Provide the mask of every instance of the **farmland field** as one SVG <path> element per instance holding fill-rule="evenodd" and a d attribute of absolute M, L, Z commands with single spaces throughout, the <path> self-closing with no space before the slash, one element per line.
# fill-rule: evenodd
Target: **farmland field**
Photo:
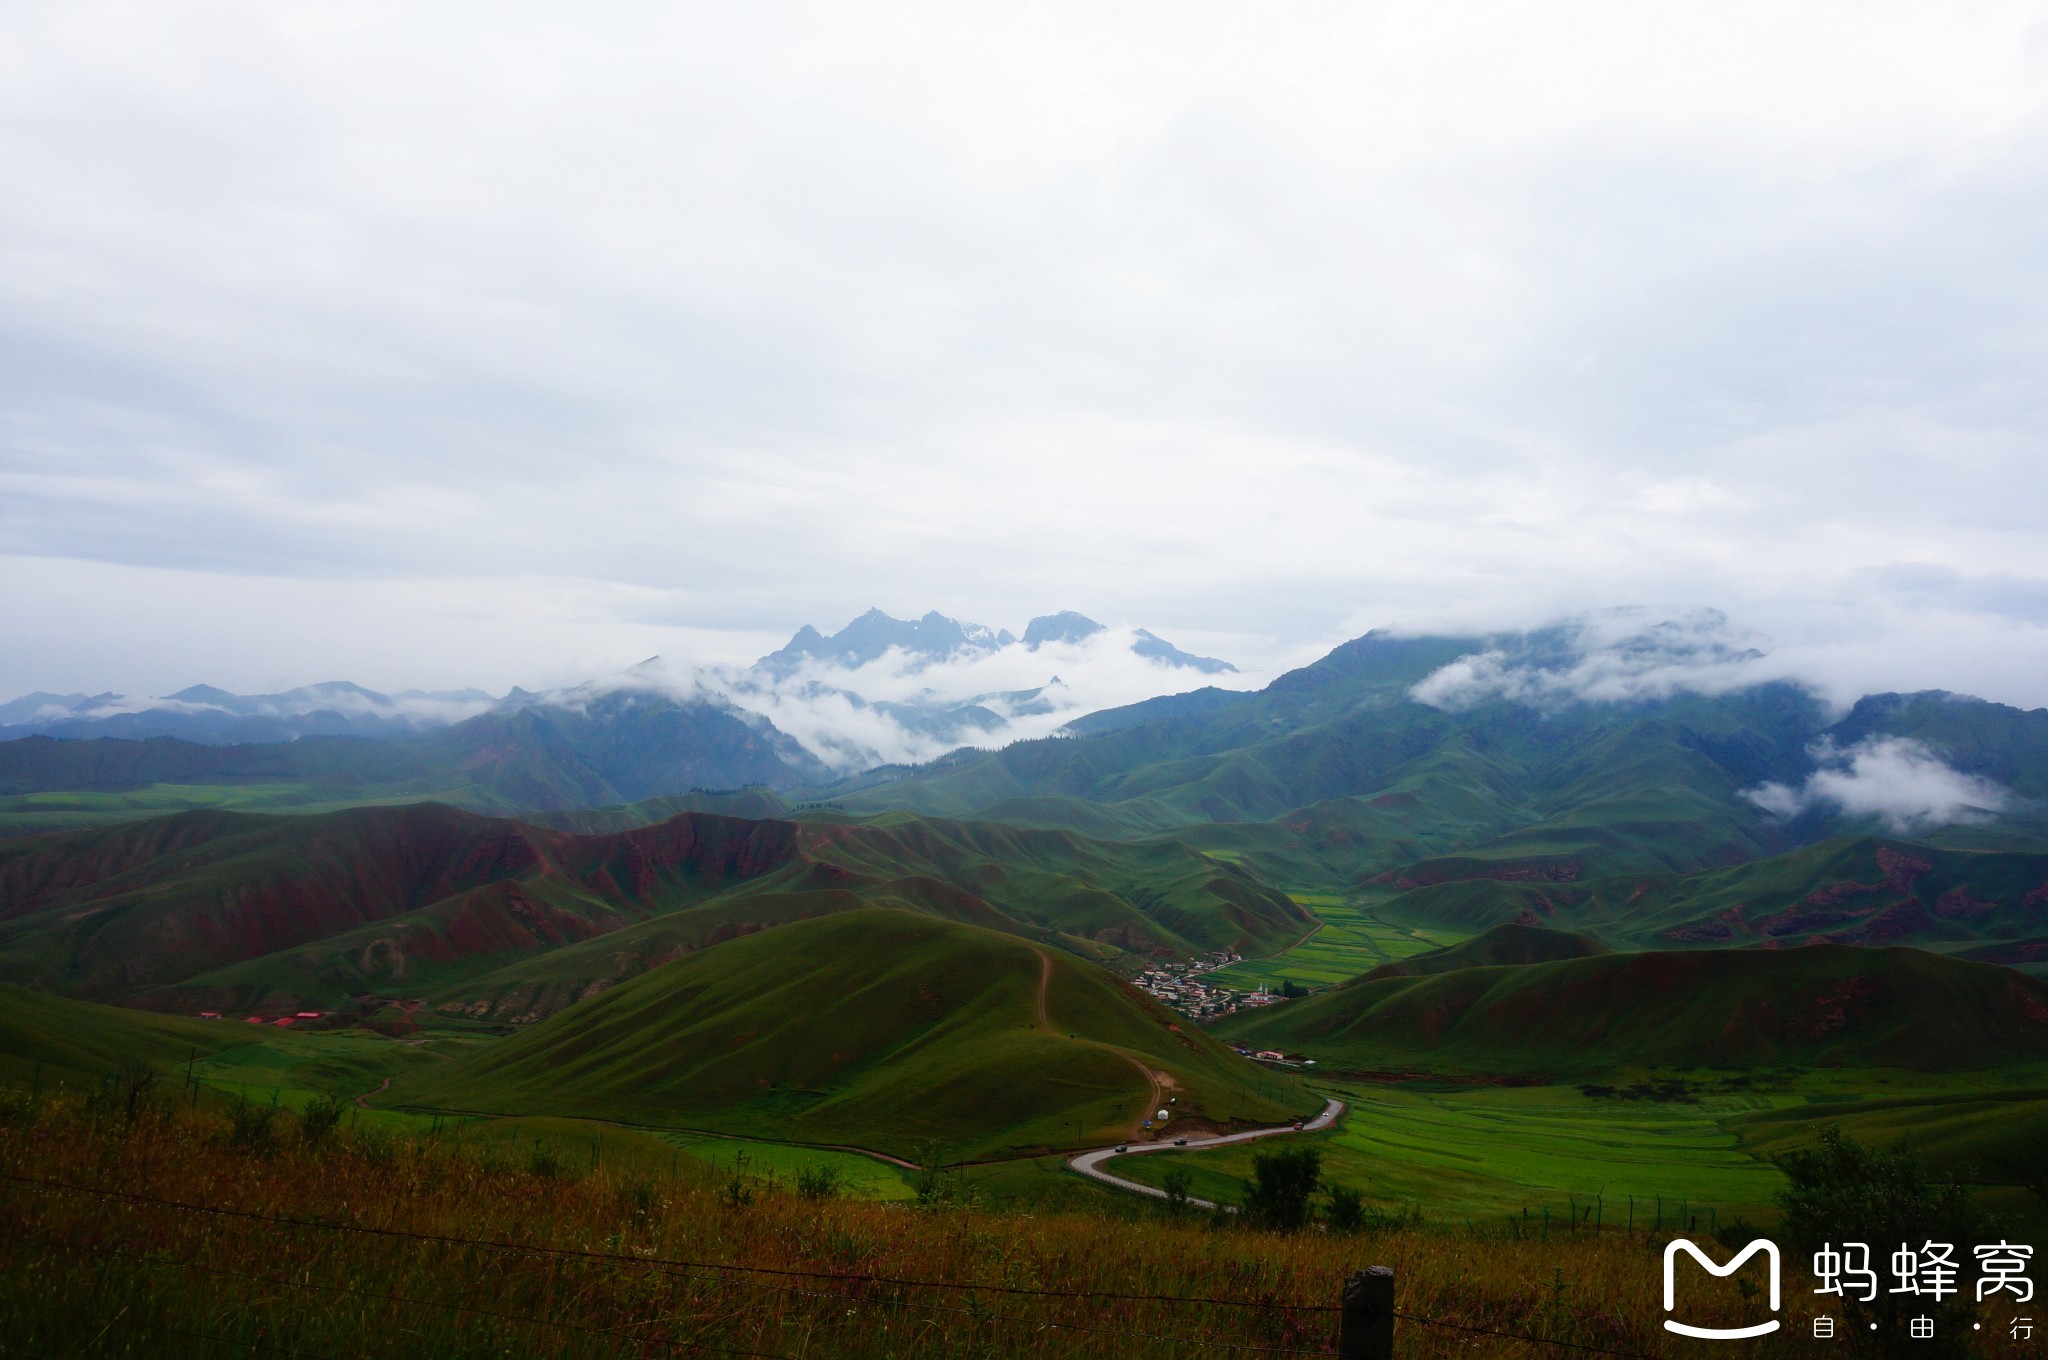
<path fill-rule="evenodd" d="M 1382 920 L 1374 909 L 1388 894 L 1337 895 L 1290 891 L 1291 899 L 1312 911 L 1323 926 L 1298 945 L 1277 955 L 1243 961 L 1206 976 L 1219 985 L 1247 989 L 1289 981 L 1313 987 L 1330 985 L 1355 977 L 1381 964 L 1460 942 L 1470 936 L 1461 932 L 1399 925 Z"/>

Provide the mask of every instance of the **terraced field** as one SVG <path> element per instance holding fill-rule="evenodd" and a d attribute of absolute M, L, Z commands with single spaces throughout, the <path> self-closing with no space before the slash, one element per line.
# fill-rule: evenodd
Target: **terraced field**
<path fill-rule="evenodd" d="M 1208 975 L 1216 984 L 1250 990 L 1261 984 L 1276 986 L 1285 980 L 1313 987 L 1332 985 L 1367 972 L 1374 967 L 1470 938 L 1466 933 L 1432 928 L 1424 929 L 1383 921 L 1376 913 L 1377 905 L 1392 894 L 1341 895 L 1292 892 L 1288 896 L 1314 913 L 1322 927 L 1295 947 L 1277 955 L 1244 961 Z"/>

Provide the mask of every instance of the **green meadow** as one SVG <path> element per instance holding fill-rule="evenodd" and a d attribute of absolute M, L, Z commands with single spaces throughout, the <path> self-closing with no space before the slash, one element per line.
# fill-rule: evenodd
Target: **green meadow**
<path fill-rule="evenodd" d="M 792 1186 L 805 1169 L 828 1168 L 837 1174 L 838 1193 L 853 1197 L 886 1202 L 909 1201 L 916 1197 L 913 1172 L 858 1153 L 796 1146 L 738 1138 L 663 1131 L 661 1141 L 724 1174 L 769 1178 Z"/>
<path fill-rule="evenodd" d="M 2035 1068 L 2002 1073 L 2017 1084 L 1987 1091 L 1983 1074 L 1838 1069 L 1779 1072 L 1742 1089 L 1671 1073 L 1634 1074 L 1610 1090 L 1682 1082 L 1689 1088 L 1676 1100 L 1586 1094 L 1575 1086 L 1322 1085 L 1350 1105 L 1337 1129 L 1316 1136 L 1327 1180 L 1356 1189 L 1384 1212 L 1415 1208 L 1427 1223 L 1500 1223 L 1504 1217 L 1560 1226 L 1574 1215 L 1609 1226 L 1672 1226 L 1677 1215 L 1697 1215 L 1701 1227 L 1733 1217 L 1769 1223 L 1782 1178 L 1770 1158 L 1811 1141 L 1828 1125 L 1875 1146 L 1910 1143 L 1938 1173 L 1974 1187 L 1988 1206 L 2033 1222 L 2042 1210 L 2015 1187 L 2010 1170 L 2048 1143 L 2048 1088 Z M 1109 1168 L 1130 1179 L 1161 1186 L 1170 1169 L 1187 1169 L 1197 1198 L 1240 1199 L 1257 1145 L 1116 1158 Z"/>
<path fill-rule="evenodd" d="M 1569 1087 L 1451 1089 L 1343 1086 L 1329 1088 L 1351 1106 L 1336 1130 L 1317 1136 L 1327 1180 L 1357 1189 L 1385 1211 L 1416 1207 L 1427 1221 L 1458 1223 L 1548 1212 L 1561 1223 L 1576 1209 L 1592 1209 L 1605 1226 L 1626 1225 L 1633 1209 L 1649 1225 L 1663 1206 L 1667 1226 L 1682 1205 L 1715 1206 L 1720 1214 L 1763 1215 L 1781 1180 L 1773 1167 L 1749 1155 L 1720 1122 L 1731 1112 L 1770 1106 L 1768 1097 L 1744 1096 L 1686 1104 L 1592 1099 Z M 1166 1153 L 1116 1159 L 1113 1171 L 1155 1186 L 1176 1166 L 1194 1175 L 1193 1195 L 1203 1198 L 1240 1199 L 1257 1145 L 1239 1145 L 1207 1151 Z"/>
<path fill-rule="evenodd" d="M 1377 904 L 1392 897 L 1392 893 L 1344 895 L 1291 891 L 1289 897 L 1315 914 L 1321 928 L 1291 948 L 1271 956 L 1242 961 L 1208 975 L 1217 984 L 1246 990 L 1288 981 L 1313 987 L 1332 985 L 1360 975 L 1382 964 L 1469 939 L 1465 932 L 1401 924 L 1381 919 Z"/>

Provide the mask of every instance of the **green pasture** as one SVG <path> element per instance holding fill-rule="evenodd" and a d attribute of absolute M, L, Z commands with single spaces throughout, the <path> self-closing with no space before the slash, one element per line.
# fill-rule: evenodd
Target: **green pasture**
<path fill-rule="evenodd" d="M 1207 981 L 1243 990 L 1289 981 L 1310 986 L 1324 986 L 1342 982 L 1384 964 L 1470 938 L 1462 932 L 1383 921 L 1375 909 L 1387 894 L 1345 896 L 1291 891 L 1293 900 L 1312 911 L 1322 925 L 1312 936 L 1282 953 L 1258 959 L 1249 959 L 1207 975 Z"/>
<path fill-rule="evenodd" d="M 1782 1179 L 1769 1158 L 1811 1142 L 1830 1125 L 1871 1146 L 1911 1145 L 1939 1174 L 1975 1187 L 1989 1208 L 2033 1222 L 2043 1210 L 2015 1188 L 2010 1167 L 2034 1164 L 2048 1144 L 2048 1071 L 2016 1068 L 1992 1073 L 1931 1074 L 1906 1071 L 1833 1069 L 1763 1073 L 1746 1089 L 1695 1080 L 1690 1101 L 1627 1100 L 1563 1086 L 1436 1088 L 1427 1084 L 1330 1086 L 1350 1107 L 1337 1130 L 1316 1136 L 1327 1180 L 1358 1189 L 1383 1210 L 1417 1206 L 1427 1221 L 1451 1223 L 1550 1214 L 1554 1226 L 1591 1205 L 1605 1227 L 1670 1223 L 1680 1211 L 1769 1222 Z M 1189 1170 L 1197 1198 L 1239 1200 L 1255 1154 L 1269 1144 L 1119 1158 L 1111 1166 L 1119 1175 L 1157 1186 L 1175 1166 Z M 1615 1078 L 1619 1087 L 1688 1077 L 1666 1073 Z"/>
<path fill-rule="evenodd" d="M 915 1198 L 914 1173 L 859 1153 L 681 1131 L 661 1131 L 655 1134 L 663 1143 L 715 1169 L 718 1173 L 767 1178 L 792 1186 L 806 1168 L 829 1167 L 838 1172 L 840 1193 L 852 1197 L 882 1201 L 906 1201 Z"/>
<path fill-rule="evenodd" d="M 1541 1212 L 1546 1206 L 1560 1223 L 1577 1208 L 1592 1206 L 1606 1227 L 1628 1223 L 1632 1195 L 1638 1228 L 1655 1220 L 1661 1199 L 1667 1224 L 1682 1206 L 1714 1206 L 1720 1216 L 1763 1217 L 1781 1180 L 1774 1168 L 1748 1155 L 1720 1121 L 1740 1109 L 1770 1107 L 1771 1096 L 1736 1096 L 1695 1105 L 1592 1099 L 1571 1088 L 1537 1087 L 1434 1091 L 1397 1087 L 1348 1088 L 1338 1092 L 1351 1106 L 1337 1130 L 1317 1136 L 1327 1180 L 1357 1189 L 1384 1209 L 1418 1206 L 1427 1221 L 1453 1222 Z M 1111 1168 L 1125 1177 L 1156 1185 L 1177 1165 L 1193 1173 L 1198 1198 L 1239 1199 L 1258 1144 L 1116 1159 Z"/>

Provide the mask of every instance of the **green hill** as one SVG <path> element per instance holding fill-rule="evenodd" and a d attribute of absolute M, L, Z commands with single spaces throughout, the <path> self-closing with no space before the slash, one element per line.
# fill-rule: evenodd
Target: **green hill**
<path fill-rule="evenodd" d="M 988 1156 L 1078 1145 L 1126 1134 L 1154 1107 L 1171 1099 L 1176 1116 L 1224 1123 L 1295 1116 L 1317 1103 L 1291 1083 L 1247 1064 L 1110 973 L 1013 936 L 900 910 L 860 909 L 799 922 L 718 944 L 599 994 L 478 1052 L 400 1080 L 389 1100 L 441 1109 L 562 1114 L 877 1149 L 908 1158 L 935 1142 L 957 1156 Z"/>
<path fill-rule="evenodd" d="M 1911 944 L 1949 952 L 1974 951 L 2048 931 L 2048 853 L 1949 849 L 1880 836 L 1827 841 L 1747 863 L 1690 874 L 1627 874 L 1573 882 L 1553 882 L 1533 873 L 1519 880 L 1467 878 L 1417 885 L 1387 904 L 1386 911 L 1404 920 L 1468 930 L 1514 920 L 1592 930 L 1605 939 L 1658 949 L 1817 941 L 1865 945 Z"/>
<path fill-rule="evenodd" d="M 1586 935 L 1510 922 L 1495 927 L 1471 939 L 1382 965 L 1364 975 L 1365 980 L 1432 975 L 1466 968 L 1525 964 L 1612 954 L 1612 949 Z"/>
<path fill-rule="evenodd" d="M 1784 1063 L 1966 1070 L 2048 1059 L 2048 985 L 2008 969 L 1902 948 L 1873 949 L 1820 945 L 1788 950 L 1710 950 L 1609 955 L 1514 966 L 1472 968 L 1421 977 L 1362 978 L 1308 998 L 1229 1018 L 1217 1028 L 1218 1036 L 1313 1057 L 1323 1069 L 1412 1070 L 1494 1075 L 1576 1077 L 1624 1069 L 1691 1065 L 1743 1067 Z"/>
<path fill-rule="evenodd" d="M 39 1067 L 48 1078 L 87 1076 L 97 1078 L 135 1067 L 176 1065 L 195 1055 L 203 1058 L 253 1041 L 243 1025 L 172 1018 L 62 998 L 26 988 L 0 983 L 0 1078 L 26 1082 Z"/>
<path fill-rule="evenodd" d="M 1305 910 L 1248 873 L 1176 843 L 1109 844 L 1066 833 L 897 816 L 867 826 L 688 814 L 624 831 L 585 836 L 428 804 L 289 818 L 217 811 L 0 842 L 0 977 L 78 996 L 177 1010 L 330 1008 L 366 992 L 467 1006 L 535 985 L 548 1006 L 727 936 L 862 903 L 882 902 L 1070 944 L 1082 954 L 1267 950 L 1304 932 Z M 589 945 L 522 980 L 516 966 Z M 607 938 L 641 925 L 649 928 L 615 946 Z M 512 968 L 477 991 L 461 984 Z"/>

